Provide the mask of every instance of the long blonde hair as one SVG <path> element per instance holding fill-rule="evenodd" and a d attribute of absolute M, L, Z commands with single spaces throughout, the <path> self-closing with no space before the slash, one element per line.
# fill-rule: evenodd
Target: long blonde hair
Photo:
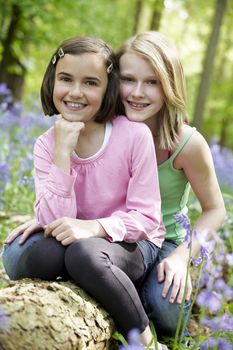
<path fill-rule="evenodd" d="M 159 135 L 160 143 L 160 148 L 165 149 L 172 149 L 176 143 L 180 128 L 184 121 L 187 120 L 186 109 L 186 94 L 185 79 L 182 65 L 175 46 L 164 34 L 154 31 L 150 31 L 138 34 L 126 41 L 126 43 L 117 51 L 118 65 L 121 56 L 127 52 L 139 54 L 148 60 L 152 65 L 161 84 L 164 95 L 165 102 L 162 108 L 157 115 L 157 127 L 156 134 Z"/>

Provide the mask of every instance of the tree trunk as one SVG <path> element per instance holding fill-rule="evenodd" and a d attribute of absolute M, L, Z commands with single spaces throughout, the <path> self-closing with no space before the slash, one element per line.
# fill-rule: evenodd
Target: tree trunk
<path fill-rule="evenodd" d="M 20 8 L 16 3 L 12 7 L 12 11 L 11 18 L 7 34 L 2 43 L 3 49 L 2 55 L 2 59 L 0 63 L 0 82 L 6 83 L 9 89 L 10 89 L 15 100 L 20 100 L 22 97 L 26 70 L 24 66 L 21 62 L 19 57 L 16 56 L 13 50 L 13 45 L 16 38 L 18 29 L 20 25 L 20 21 L 22 17 L 22 13 Z M 22 45 L 26 46 L 25 38 L 24 37 Z M 17 67 L 18 72 L 16 74 L 15 69 Z"/>
<path fill-rule="evenodd" d="M 156 0 L 153 6 L 153 10 L 151 19 L 150 30 L 157 31 L 159 30 L 160 26 L 160 24 L 162 17 L 164 6 L 164 0 Z"/>
<path fill-rule="evenodd" d="M 213 23 L 213 27 L 206 53 L 203 68 L 203 70 L 199 87 L 196 101 L 194 111 L 193 121 L 193 125 L 197 127 L 197 129 L 201 129 L 202 124 L 203 120 L 204 109 L 206 102 L 209 90 L 212 71 L 213 69 L 214 61 L 221 25 L 227 2 L 227 0 L 216 0 L 216 7 L 214 19 Z"/>
<path fill-rule="evenodd" d="M 25 279 L 12 284 L 8 287 L 0 289 L 0 310 L 6 317 L 5 326 L 0 327 L 0 350 L 72 350 L 77 349 L 84 350 L 93 350 L 116 349 L 116 343 L 110 338 L 115 328 L 113 321 L 105 310 L 101 308 L 99 304 L 87 295 L 86 293 L 71 282 L 49 282 L 38 280 Z"/>
<path fill-rule="evenodd" d="M 141 14 L 143 3 L 143 1 L 141 0 L 137 0 L 136 2 L 135 17 L 133 32 L 134 34 L 137 33 L 138 29 L 138 25 Z"/>

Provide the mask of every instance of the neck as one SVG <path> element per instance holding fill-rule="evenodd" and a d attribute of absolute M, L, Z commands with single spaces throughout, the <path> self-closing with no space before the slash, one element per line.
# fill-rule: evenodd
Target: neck
<path fill-rule="evenodd" d="M 77 146 L 75 150 L 78 155 L 82 158 L 87 158 L 97 153 L 98 150 L 100 149 L 104 139 L 105 131 L 105 123 L 101 124 L 97 123 L 93 123 L 90 125 L 86 125 L 89 123 L 85 124 L 85 130 L 81 132 L 79 137 L 78 140 Z"/>
<path fill-rule="evenodd" d="M 158 117 L 154 116 L 150 118 L 145 121 L 145 123 L 150 129 L 154 137 L 158 136 L 157 133 L 157 118 Z"/>

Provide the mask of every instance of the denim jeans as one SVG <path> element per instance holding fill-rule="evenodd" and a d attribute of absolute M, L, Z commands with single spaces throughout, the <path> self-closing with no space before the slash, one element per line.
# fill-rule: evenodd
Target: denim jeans
<path fill-rule="evenodd" d="M 169 300 L 171 292 L 171 287 L 165 299 L 162 296 L 163 283 L 159 283 L 157 277 L 157 272 L 156 267 L 158 263 L 159 263 L 173 251 L 178 245 L 174 242 L 168 240 L 164 242 L 162 247 L 158 254 L 158 258 L 156 263 L 144 282 L 140 291 L 140 296 L 144 307 L 149 318 L 153 322 L 158 338 L 160 339 L 163 337 L 175 337 L 176 328 L 180 312 L 181 305 L 176 303 L 176 300 L 173 304 L 169 303 Z M 183 314 L 183 320 L 190 306 L 190 302 L 186 302 L 184 307 Z M 185 331 L 185 336 L 188 336 L 188 330 Z"/>

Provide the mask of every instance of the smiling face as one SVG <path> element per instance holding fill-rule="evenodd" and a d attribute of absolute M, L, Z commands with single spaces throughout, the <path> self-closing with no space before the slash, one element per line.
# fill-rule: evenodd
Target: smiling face
<path fill-rule="evenodd" d="M 105 94 L 108 82 L 108 78 L 104 61 L 100 55 L 92 53 L 82 53 L 84 54 L 77 55 L 65 54 L 65 56 L 59 60 L 56 67 L 54 88 L 53 95 L 53 101 L 56 108 L 66 121 L 75 122 L 81 121 L 85 123 L 94 121 L 96 114 L 100 108 Z"/>
<path fill-rule="evenodd" d="M 157 78 L 154 70 L 149 60 L 138 54 L 127 52 L 122 55 L 120 59 L 120 73 L 121 77 L 120 84 L 120 93 L 121 99 L 125 108 L 125 112 L 129 120 L 143 122 L 155 116 L 162 107 L 164 103 L 164 96 L 161 85 Z"/>

